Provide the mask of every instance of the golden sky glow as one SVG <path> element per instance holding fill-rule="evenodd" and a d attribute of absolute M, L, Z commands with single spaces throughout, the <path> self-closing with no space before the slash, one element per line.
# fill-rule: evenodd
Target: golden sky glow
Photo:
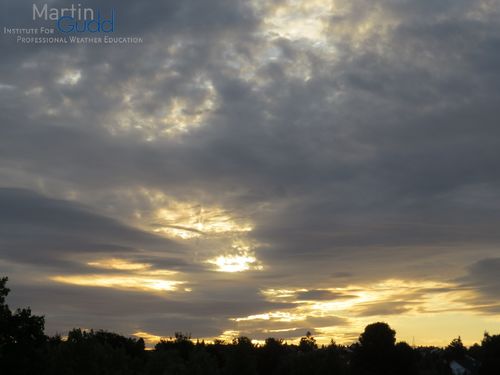
<path fill-rule="evenodd" d="M 235 215 L 221 207 L 201 204 L 196 202 L 188 202 L 176 200 L 159 192 L 143 189 L 139 192 L 150 201 L 152 206 L 151 210 L 135 213 L 135 218 L 141 224 L 155 233 L 179 240 L 196 240 L 199 248 L 215 246 L 210 241 L 215 240 L 216 248 L 206 255 L 204 263 L 215 266 L 215 270 L 220 272 L 235 273 L 251 270 L 262 270 L 263 266 L 256 256 L 254 250 L 255 244 L 245 237 L 253 230 L 253 226 L 249 220 Z M 115 260 L 112 267 L 136 267 L 136 264 L 118 265 Z"/>
<path fill-rule="evenodd" d="M 92 267 L 107 269 L 126 270 L 142 270 L 150 268 L 152 264 L 128 262 L 127 260 L 112 258 L 111 259 L 107 259 L 96 261 L 89 262 L 86 264 Z"/>
<path fill-rule="evenodd" d="M 239 216 L 218 205 L 206 204 L 195 200 L 189 201 L 181 200 L 157 190 L 148 189 L 143 187 L 137 190 L 126 192 L 127 197 L 132 200 L 147 201 L 148 207 L 134 212 L 132 217 L 138 225 L 155 233 L 182 240 L 197 239 L 201 237 L 215 236 L 220 237 L 226 235 L 233 238 L 235 234 L 244 235 L 253 230 L 253 225 L 247 218 Z"/>
<path fill-rule="evenodd" d="M 257 261 L 255 257 L 251 256 L 233 255 L 227 256 L 219 256 L 215 258 L 207 260 L 207 263 L 213 264 L 217 266 L 217 271 L 224 272 L 229 272 L 229 273 L 246 271 L 252 268 Z M 260 265 L 256 267 L 261 267 Z"/>
<path fill-rule="evenodd" d="M 103 287 L 119 289 L 135 289 L 145 291 L 177 291 L 183 282 L 156 278 L 136 276 L 97 275 L 72 275 L 70 276 L 54 276 L 49 279 L 57 282 L 82 286 L 86 286 Z"/>
<path fill-rule="evenodd" d="M 271 311 L 261 314 L 232 318 L 241 332 L 256 329 L 273 336 L 302 327 L 316 328 L 318 342 L 327 343 L 332 337 L 338 342 L 352 342 L 368 323 L 379 320 L 393 322 L 401 332 L 400 339 L 410 342 L 416 337 L 420 340 L 420 344 L 438 344 L 437 341 L 429 340 L 425 337 L 432 337 L 431 327 L 435 327 L 439 321 L 446 325 L 446 316 L 453 317 L 454 323 L 448 323 L 450 333 L 459 326 L 459 322 L 476 322 L 492 328 L 494 321 L 468 310 L 468 306 L 462 300 L 471 292 L 455 290 L 453 284 L 441 282 L 390 279 L 370 285 L 354 285 L 341 288 L 329 288 L 313 291 L 306 289 L 266 289 L 261 292 L 270 302 L 291 302 L 297 307 L 284 311 Z M 464 340 L 470 343 L 478 340 L 483 333 L 469 327 L 460 331 L 464 336 Z M 426 320 L 429 330 L 413 329 L 410 322 L 416 322 L 419 318 Z M 309 298 L 307 293 L 320 291 L 323 296 L 321 299 Z M 330 299 L 327 293 L 331 293 Z"/>
<path fill-rule="evenodd" d="M 180 286 L 186 282 L 170 279 L 178 274 L 174 271 L 161 269 L 151 269 L 151 265 L 146 263 L 137 263 L 129 261 L 125 259 L 111 258 L 107 258 L 87 262 L 87 265 L 93 268 L 98 268 L 123 271 L 119 274 L 99 274 L 77 275 L 55 275 L 50 277 L 51 280 L 56 282 L 81 286 L 87 286 L 102 287 L 118 289 L 132 289 L 146 291 L 176 291 L 180 290 Z M 184 288 L 183 291 L 190 291 L 190 288 Z"/>
<path fill-rule="evenodd" d="M 187 239 L 199 237 L 204 234 L 218 234 L 240 232 L 247 232 L 252 230 L 252 226 L 246 223 L 238 223 L 223 209 L 215 207 L 205 207 L 191 203 L 171 202 L 168 208 L 159 209 L 156 213 L 157 220 L 159 221 L 159 227 L 154 231 L 183 239 Z"/>
<path fill-rule="evenodd" d="M 136 336 L 135 337 L 144 339 L 146 346 L 147 347 L 151 348 L 160 341 L 163 337 L 152 334 L 147 332 L 141 331 L 137 331 L 133 333 L 132 332 L 132 336 Z"/>
<path fill-rule="evenodd" d="M 230 252 L 224 255 L 219 255 L 213 258 L 206 260 L 206 263 L 217 266 L 216 270 L 220 272 L 236 273 L 251 270 L 262 270 L 263 268 L 262 264 L 257 259 L 254 254 L 253 249 L 251 244 L 247 243 L 243 240 L 233 240 Z"/>

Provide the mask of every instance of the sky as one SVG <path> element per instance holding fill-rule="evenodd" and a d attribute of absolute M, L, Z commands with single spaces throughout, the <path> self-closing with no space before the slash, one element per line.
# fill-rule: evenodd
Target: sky
<path fill-rule="evenodd" d="M 30 306 L 34 313 L 45 315 L 47 334 L 66 333 L 74 327 L 103 329 L 145 339 L 149 345 L 176 332 L 190 333 L 193 338 L 230 340 L 242 334 L 258 341 L 270 336 L 293 341 L 311 331 L 320 343 L 352 343 L 367 324 L 383 320 L 396 330 L 398 340 L 417 345 L 446 345 L 459 334 L 466 345 L 481 341 L 484 332 L 500 333 L 500 105 L 500 0 L 365 0 L 261 1 L 213 0 L 88 2 L 81 5 L 116 9 L 116 35 L 140 37 L 144 43 L 99 45 L 22 45 L 2 35 L 0 66 L 0 274 L 9 276 L 10 307 Z M 29 23 L 33 2 L 1 0 L 2 27 Z M 47 1 L 51 7 L 68 6 L 69 2 Z"/>

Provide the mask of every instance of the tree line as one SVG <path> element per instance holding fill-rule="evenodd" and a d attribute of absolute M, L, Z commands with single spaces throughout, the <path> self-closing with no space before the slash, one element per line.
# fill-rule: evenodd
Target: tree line
<path fill-rule="evenodd" d="M 5 375 L 81 375 L 269 375 L 448 375 L 452 374 L 452 362 L 464 366 L 471 374 L 486 375 L 500 375 L 500 335 L 485 334 L 482 342 L 466 348 L 460 338 L 454 339 L 446 348 L 428 347 L 412 347 L 404 342 L 396 342 L 396 333 L 387 323 L 377 322 L 367 326 L 356 343 L 349 345 L 338 345 L 332 341 L 329 345 L 319 346 L 309 332 L 296 344 L 289 344 L 280 339 L 268 338 L 263 345 L 254 345 L 249 337 L 238 337 L 229 342 L 219 340 L 209 343 L 194 341 L 186 334 L 176 333 L 174 337 L 160 340 L 152 350 L 146 350 L 144 339 L 126 337 L 112 332 L 72 329 L 64 340 L 61 336 L 47 336 L 44 332 L 44 317 L 33 315 L 29 307 L 11 311 L 5 300 L 10 290 L 6 286 L 7 278 L 1 278 L 0 283 L 0 374 Z"/>

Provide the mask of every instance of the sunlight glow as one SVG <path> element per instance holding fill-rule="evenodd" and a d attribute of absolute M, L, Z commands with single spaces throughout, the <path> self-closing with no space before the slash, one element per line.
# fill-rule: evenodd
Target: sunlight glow
<path fill-rule="evenodd" d="M 207 260 L 207 263 L 213 264 L 217 266 L 217 271 L 222 272 L 229 272 L 229 273 L 246 271 L 251 269 L 252 265 L 256 263 L 257 259 L 252 256 L 241 256 L 236 255 L 232 256 L 219 256 L 215 258 Z M 260 265 L 256 267 L 261 267 Z"/>
<path fill-rule="evenodd" d="M 437 319 L 436 312 L 448 314 L 466 312 L 471 319 L 475 319 L 472 311 L 466 311 L 467 306 L 463 301 L 471 291 L 458 290 L 453 284 L 444 282 L 389 279 L 375 283 L 364 285 L 352 285 L 336 288 L 323 288 L 310 290 L 305 288 L 289 289 L 270 288 L 261 291 L 262 295 L 270 302 L 292 303 L 295 307 L 285 310 L 270 311 L 258 314 L 230 318 L 239 324 L 238 328 L 246 331 L 271 332 L 282 332 L 293 331 L 296 326 L 309 327 L 314 328 L 317 333 L 316 337 L 320 343 L 323 336 L 326 340 L 333 337 L 337 342 L 351 342 L 355 340 L 366 324 L 378 319 L 384 321 L 388 319 L 395 322 L 416 319 Z M 310 296 L 317 292 L 318 298 L 302 298 L 304 293 L 312 292 Z"/>
<path fill-rule="evenodd" d="M 284 312 L 278 311 L 274 312 L 266 313 L 262 314 L 252 315 L 242 318 L 231 319 L 238 322 L 244 321 L 257 320 L 271 320 L 279 322 L 291 322 L 304 320 L 307 317 L 303 315 L 297 315 L 290 312 Z"/>
<path fill-rule="evenodd" d="M 197 245 L 199 250 L 202 246 L 200 240 L 206 241 L 203 245 L 205 251 L 197 253 L 203 261 L 216 255 L 226 255 L 226 248 L 231 247 L 230 255 L 241 254 L 244 249 L 235 249 L 233 245 L 236 241 L 242 242 L 239 247 L 247 247 L 245 255 L 253 255 L 250 248 L 256 245 L 246 237 L 254 228 L 253 223 L 243 215 L 210 202 L 206 203 L 196 199 L 190 200 L 183 200 L 165 193 L 159 190 L 142 187 L 136 189 L 123 191 L 124 198 L 136 203 L 129 212 L 129 216 L 137 227 L 159 235 L 175 239 L 185 240 Z"/>
<path fill-rule="evenodd" d="M 240 331 L 236 330 L 225 330 L 222 334 L 217 337 L 217 339 L 222 340 L 226 342 L 230 342 L 235 338 L 239 337 L 240 335 Z"/>
<path fill-rule="evenodd" d="M 232 232 L 249 232 L 254 228 L 248 223 L 236 221 L 228 212 L 221 208 L 217 207 L 204 207 L 198 204 L 192 203 L 177 202 L 173 201 L 168 203 L 168 208 L 157 209 L 156 216 L 160 226 L 153 231 L 184 239 L 189 239 L 199 237 L 205 234 L 220 234 Z"/>
<path fill-rule="evenodd" d="M 98 268 L 108 269 L 123 270 L 143 270 L 151 268 L 151 264 L 143 263 L 136 263 L 130 262 L 126 260 L 114 258 L 105 259 L 98 261 L 88 262 L 87 265 Z"/>
<path fill-rule="evenodd" d="M 262 270 L 263 268 L 262 264 L 258 261 L 253 252 L 251 245 L 242 240 L 238 240 L 232 242 L 232 252 L 224 255 L 220 255 L 205 261 L 208 263 L 217 266 L 217 272 L 226 272 L 230 273 L 241 272 L 251 270 Z"/>
<path fill-rule="evenodd" d="M 134 336 L 138 338 L 142 338 L 145 342 L 146 346 L 147 346 L 151 348 L 152 347 L 159 342 L 159 341 L 164 338 L 162 336 L 158 336 L 147 332 L 141 331 L 137 331 L 131 335 Z"/>
<path fill-rule="evenodd" d="M 146 291 L 174 291 L 178 290 L 178 286 L 185 283 L 181 281 L 166 280 L 132 275 L 133 276 L 117 275 L 76 275 L 74 276 L 54 276 L 50 278 L 51 280 L 62 283 L 83 286 L 103 287 L 121 289 L 134 289 Z"/>

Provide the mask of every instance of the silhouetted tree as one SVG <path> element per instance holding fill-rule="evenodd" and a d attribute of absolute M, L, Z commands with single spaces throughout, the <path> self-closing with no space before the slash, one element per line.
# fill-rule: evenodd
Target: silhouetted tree
<path fill-rule="evenodd" d="M 477 342 L 470 347 L 468 349 L 468 355 L 477 360 L 479 360 L 481 357 L 482 348 L 481 347 Z"/>
<path fill-rule="evenodd" d="M 387 323 L 377 322 L 367 326 L 359 338 L 359 345 L 354 347 L 354 354 L 352 362 L 354 373 L 362 375 L 387 375 L 395 373 L 395 362 L 396 358 L 395 345 L 395 331 L 391 329 Z"/>
<path fill-rule="evenodd" d="M 378 323 L 373 323 L 366 326 L 364 332 L 359 336 L 359 341 L 362 347 L 374 351 L 383 351 L 392 350 L 395 344 L 396 340 L 395 336 L 396 332 L 386 323 L 382 322 L 376 322 Z"/>
<path fill-rule="evenodd" d="M 440 348 L 434 347 L 421 347 L 416 350 L 418 353 L 418 363 L 415 367 L 419 374 L 426 375 L 452 375 L 451 370 L 448 363 L 445 359 L 444 350 Z"/>
<path fill-rule="evenodd" d="M 310 331 L 306 332 L 306 336 L 301 338 L 299 344 L 299 350 L 302 352 L 309 352 L 314 350 L 317 349 L 317 346 L 315 338 L 312 335 Z"/>
<path fill-rule="evenodd" d="M 450 344 L 446 347 L 445 352 L 446 359 L 449 361 L 454 360 L 460 360 L 464 359 L 467 353 L 467 350 L 463 344 L 460 335 L 459 337 L 452 340 Z"/>
<path fill-rule="evenodd" d="M 8 345 L 11 340 L 8 334 L 10 320 L 12 315 L 10 310 L 8 306 L 5 302 L 6 298 L 10 291 L 6 286 L 7 281 L 9 280 L 5 277 L 0 279 L 0 361 L 4 352 L 4 348 Z"/>
<path fill-rule="evenodd" d="M 191 353 L 194 349 L 194 344 L 191 340 L 191 334 L 184 334 L 181 332 L 174 332 L 175 339 L 171 342 L 173 349 L 177 351 L 180 356 L 184 361 L 188 361 Z"/>
<path fill-rule="evenodd" d="M 86 331 L 79 329 L 74 329 L 69 332 L 66 342 L 62 340 L 53 343 L 49 343 L 51 359 L 49 374 L 99 375 L 104 373 L 108 375 L 117 375 L 121 374 L 126 375 L 139 374 L 144 365 L 145 360 L 144 343 L 142 339 L 127 338 L 117 334 L 105 331 Z"/>
<path fill-rule="evenodd" d="M 243 336 L 233 339 L 232 345 L 226 353 L 225 366 L 223 370 L 223 374 L 232 375 L 232 374 L 251 375 L 257 374 L 257 364 L 254 345 L 252 343 L 250 338 Z"/>
<path fill-rule="evenodd" d="M 401 374 L 410 375 L 417 374 L 417 370 L 418 354 L 412 347 L 405 342 L 400 342 L 395 345 L 394 368 L 396 374 Z"/>
<path fill-rule="evenodd" d="M 42 368 L 40 355 L 40 351 L 46 340 L 44 333 L 44 318 L 41 316 L 32 315 L 30 308 L 17 309 L 13 314 L 6 302 L 6 298 L 10 291 L 6 286 L 8 279 L 9 278 L 5 277 L 0 280 L 0 362 L 6 374 L 28 374 L 41 372 Z"/>
<path fill-rule="evenodd" d="M 487 333 L 485 333 L 481 345 L 481 357 L 480 359 L 481 363 L 480 372 L 479 370 L 480 375 L 497 375 L 500 370 L 500 335 L 490 335 Z"/>
<path fill-rule="evenodd" d="M 258 354 L 258 373 L 261 374 L 266 373 L 270 374 L 274 374 L 282 361 L 284 356 L 286 353 L 283 343 L 283 339 L 276 339 L 270 337 L 265 340 L 264 346 L 259 349 Z"/>

